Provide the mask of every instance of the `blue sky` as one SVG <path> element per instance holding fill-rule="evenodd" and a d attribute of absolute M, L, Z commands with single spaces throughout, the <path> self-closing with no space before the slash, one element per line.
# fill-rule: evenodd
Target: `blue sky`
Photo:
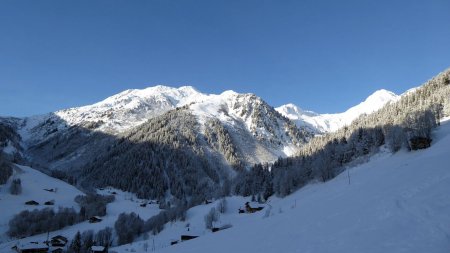
<path fill-rule="evenodd" d="M 40 1 L 0 0 L 0 115 L 23 116 L 48 112 L 69 107 L 91 104 L 126 89 L 147 87 L 159 84 L 174 86 L 191 85 L 206 93 L 218 93 L 229 89 L 257 94 L 274 106 L 292 102 L 303 108 L 323 113 L 340 112 L 359 102 L 376 90 L 383 88 L 399 93 L 422 83 L 450 66 L 450 0 L 406 1 L 370 1 L 366 0 L 334 1 L 309 0 L 295 1 L 195 0 L 97 1 Z"/>

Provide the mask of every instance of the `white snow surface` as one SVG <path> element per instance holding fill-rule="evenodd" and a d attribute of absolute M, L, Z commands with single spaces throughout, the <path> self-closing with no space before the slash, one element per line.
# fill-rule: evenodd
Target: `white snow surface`
<path fill-rule="evenodd" d="M 217 203 L 195 207 L 188 212 L 188 220 L 184 223 L 178 222 L 166 227 L 162 234 L 149 239 L 111 249 L 117 252 L 143 252 L 145 243 L 152 250 L 163 253 L 180 252 L 190 253 L 205 252 L 225 253 L 232 252 L 257 252 L 261 253 L 298 252 L 346 252 L 350 253 L 371 252 L 437 252 L 448 252 L 450 248 L 450 172 L 449 166 L 450 142 L 450 122 L 446 120 L 434 134 L 433 144 L 429 149 L 410 152 L 403 151 L 392 154 L 383 149 L 366 163 L 349 169 L 349 174 L 343 173 L 329 182 L 311 184 L 282 199 L 272 198 L 263 211 L 252 214 L 237 214 L 237 207 L 247 200 L 237 197 L 229 198 L 230 205 L 228 213 L 220 217 L 221 224 L 228 223 L 233 224 L 232 228 L 214 233 L 195 229 L 189 234 L 201 236 L 195 239 L 170 246 L 168 238 L 179 239 L 179 235 L 188 233 L 185 224 L 198 228 L 205 213 Z M 350 185 L 348 178 L 350 174 Z"/>
<path fill-rule="evenodd" d="M 375 92 L 364 101 L 342 113 L 332 114 L 320 114 L 310 111 L 305 111 L 293 104 L 286 104 L 275 109 L 288 118 L 294 121 L 299 126 L 305 126 L 320 133 L 333 132 L 338 130 L 338 129 L 351 124 L 351 122 L 363 114 L 370 114 L 382 108 L 385 104 L 396 101 L 401 97 L 391 92 L 383 89 Z"/>

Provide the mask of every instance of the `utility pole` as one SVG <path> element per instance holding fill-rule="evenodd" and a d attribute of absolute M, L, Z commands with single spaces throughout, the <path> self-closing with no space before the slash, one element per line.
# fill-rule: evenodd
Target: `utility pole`
<path fill-rule="evenodd" d="M 349 186 L 351 184 L 351 180 L 350 176 L 349 169 L 347 169 L 348 181 Z"/>

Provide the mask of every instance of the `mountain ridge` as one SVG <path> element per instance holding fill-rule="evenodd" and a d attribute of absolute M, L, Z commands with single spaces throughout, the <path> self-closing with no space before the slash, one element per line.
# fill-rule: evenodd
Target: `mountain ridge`
<path fill-rule="evenodd" d="M 275 161 L 279 157 L 293 156 L 297 151 L 299 147 L 315 134 L 321 134 L 350 123 L 354 119 L 363 113 L 373 112 L 387 102 L 398 99 L 397 95 L 385 90 L 380 90 L 368 97 L 365 101 L 341 114 L 318 114 L 311 111 L 303 110 L 293 104 L 289 104 L 275 109 L 261 98 L 251 93 L 242 94 L 231 90 L 224 91 L 220 94 L 205 94 L 190 86 L 182 86 L 177 88 L 161 85 L 139 89 L 129 89 L 116 94 L 94 104 L 60 110 L 53 113 L 28 117 L 14 120 L 25 149 L 29 147 L 33 150 L 51 143 L 53 139 L 62 140 L 61 136 L 71 136 L 71 138 L 97 132 L 113 136 L 118 136 L 144 123 L 153 118 L 186 105 L 200 123 L 201 132 L 205 132 L 207 122 L 216 119 L 228 133 L 235 146 L 234 150 L 239 153 L 244 164 L 251 164 Z M 83 131 L 73 131 L 75 126 Z M 73 153 L 71 157 L 76 157 L 80 153 Z M 49 156 L 40 152 L 39 155 Z M 362 110 L 357 108 L 363 106 Z M 52 144 L 57 145 L 58 141 Z"/>
<path fill-rule="evenodd" d="M 292 103 L 286 104 L 275 109 L 288 118 L 292 120 L 299 126 L 305 126 L 319 134 L 337 131 L 338 129 L 350 124 L 354 120 L 363 114 L 369 114 L 375 112 L 388 103 L 397 101 L 401 97 L 390 91 L 384 89 L 380 89 L 371 94 L 362 102 L 348 109 L 344 112 L 331 114 L 330 113 L 322 114 L 316 113 L 312 111 L 304 110 Z"/>

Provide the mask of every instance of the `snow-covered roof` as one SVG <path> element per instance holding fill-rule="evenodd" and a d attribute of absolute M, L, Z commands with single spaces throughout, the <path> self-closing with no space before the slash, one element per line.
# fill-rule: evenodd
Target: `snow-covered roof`
<path fill-rule="evenodd" d="M 48 249 L 48 246 L 46 244 L 42 243 L 28 243 L 26 244 L 20 245 L 17 247 L 21 250 L 38 249 Z"/>
<path fill-rule="evenodd" d="M 96 251 L 100 252 L 104 251 L 105 247 L 103 246 L 91 246 L 91 250 L 95 252 L 98 252 Z"/>

